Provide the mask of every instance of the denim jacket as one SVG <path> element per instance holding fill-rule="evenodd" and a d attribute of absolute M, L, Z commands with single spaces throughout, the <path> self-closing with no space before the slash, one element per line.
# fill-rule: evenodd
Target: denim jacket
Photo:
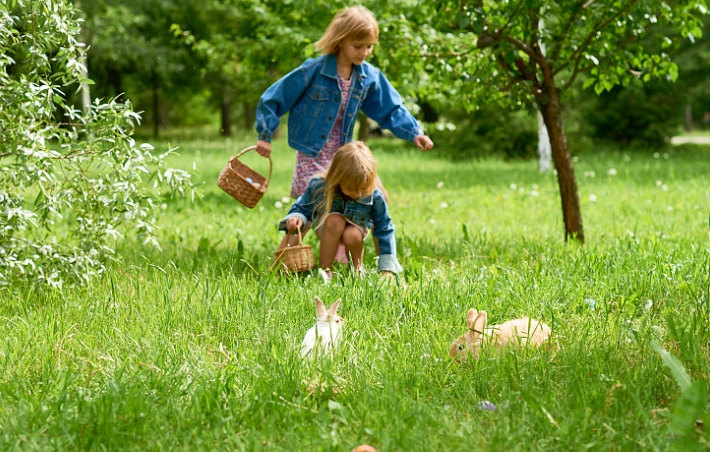
<path fill-rule="evenodd" d="M 378 187 L 373 194 L 346 201 L 338 190 L 334 195 L 333 202 L 330 212 L 336 212 L 341 214 L 347 219 L 361 227 L 366 231 L 374 225 L 373 234 L 378 240 L 380 253 L 378 263 L 378 271 L 389 271 L 398 274 L 403 270 L 396 257 L 395 229 L 388 212 L 387 205 L 382 192 Z M 319 212 L 314 212 L 314 208 L 322 199 L 324 195 L 323 190 L 325 179 L 317 175 L 311 179 L 305 193 L 299 197 L 291 207 L 287 215 L 279 224 L 279 230 L 286 230 L 285 224 L 288 219 L 294 217 L 300 218 L 304 225 L 310 222 L 318 223 L 320 216 Z"/>
<path fill-rule="evenodd" d="M 311 157 L 316 157 L 324 146 L 333 127 L 341 102 L 341 92 L 337 79 L 338 73 L 336 55 L 331 54 L 308 60 L 276 82 L 264 92 L 257 107 L 255 127 L 259 135 L 258 139 L 270 142 L 274 131 L 280 124 L 280 117 L 289 112 L 288 125 L 288 142 L 291 147 Z M 342 135 L 345 143 L 351 141 L 358 113 L 360 109 L 383 128 L 390 130 L 397 137 L 411 142 L 422 132 L 416 120 L 404 106 L 401 97 L 382 73 L 369 63 L 364 62 L 360 65 L 354 65 L 351 77 L 351 84 L 344 116 Z"/>

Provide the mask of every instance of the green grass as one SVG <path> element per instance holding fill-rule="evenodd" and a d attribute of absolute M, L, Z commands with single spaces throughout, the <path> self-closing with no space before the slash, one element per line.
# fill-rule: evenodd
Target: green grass
<path fill-rule="evenodd" d="M 398 285 L 386 285 L 376 276 L 371 240 L 366 245 L 367 278 L 356 279 L 343 272 L 328 286 L 315 273 L 290 277 L 263 273 L 280 238 L 275 226 L 286 211 L 294 155 L 281 139 L 275 145 L 272 184 L 255 210 L 245 209 L 215 186 L 216 177 L 228 158 L 251 141 L 183 141 L 175 165 L 197 169 L 197 178 L 205 183 L 201 200 L 165 199 L 161 250 L 147 249 L 129 241 L 119 245 L 120 260 L 100 281 L 60 294 L 17 288 L 0 293 L 0 450 L 191 450 L 347 451 L 364 442 L 382 451 L 535 450 L 708 450 L 708 396 L 701 392 L 684 430 L 671 427 L 683 417 L 676 405 L 681 392 L 673 375 L 650 345 L 654 339 L 679 359 L 692 380 L 708 383 L 710 330 L 710 252 L 708 235 L 710 151 L 687 145 L 657 156 L 619 153 L 583 154 L 575 164 L 587 240 L 584 246 L 564 243 L 556 176 L 537 172 L 535 163 L 490 160 L 454 163 L 388 142 L 372 142 L 397 229 L 399 258 L 406 269 Z M 487 310 L 492 323 L 527 314 L 546 321 L 554 330 L 551 348 L 483 353 L 481 360 L 461 365 L 448 359 L 449 342 L 465 331 L 465 312 L 470 307 Z M 314 295 L 329 303 L 342 296 L 341 314 L 346 318 L 344 343 L 334 356 L 311 362 L 299 359 L 299 343 L 315 320 Z M 263 173 L 269 166 L 252 152 L 245 155 L 246 163 Z M 493 401 L 497 411 L 479 411 L 478 401 Z M 305 240 L 317 249 L 312 233 Z"/>

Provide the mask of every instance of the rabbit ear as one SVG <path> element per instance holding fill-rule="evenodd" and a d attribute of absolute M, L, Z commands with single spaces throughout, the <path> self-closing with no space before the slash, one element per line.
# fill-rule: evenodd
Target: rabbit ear
<path fill-rule="evenodd" d="M 315 298 L 316 304 L 317 316 L 319 319 L 327 317 L 326 316 L 326 310 L 324 304 L 321 299 L 317 296 Z"/>
<path fill-rule="evenodd" d="M 472 327 L 473 333 L 473 338 L 480 338 L 482 335 L 484 330 L 487 323 L 487 315 L 486 311 L 480 311 L 474 322 Z"/>
<path fill-rule="evenodd" d="M 469 329 L 473 328 L 474 321 L 478 315 L 477 310 L 472 308 L 468 310 L 467 317 L 467 325 Z"/>
<path fill-rule="evenodd" d="M 336 312 L 338 308 L 341 303 L 342 299 L 339 299 L 331 305 L 328 309 L 328 310 L 327 314 L 329 318 L 333 318 L 336 314 Z"/>

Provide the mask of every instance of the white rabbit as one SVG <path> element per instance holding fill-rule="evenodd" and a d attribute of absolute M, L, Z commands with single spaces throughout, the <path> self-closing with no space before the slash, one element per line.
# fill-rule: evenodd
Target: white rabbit
<path fill-rule="evenodd" d="M 519 345 L 526 346 L 527 344 L 540 345 L 549 338 L 551 331 L 549 326 L 537 320 L 525 317 L 508 321 L 502 324 L 486 327 L 487 321 L 487 313 L 483 311 L 478 312 L 474 309 L 469 309 L 467 316 L 467 324 L 469 331 L 455 340 L 450 349 L 450 356 L 459 361 L 465 361 L 468 353 L 472 354 L 475 359 L 479 357 L 481 342 L 492 344 L 501 347 L 509 345 Z"/>
<path fill-rule="evenodd" d="M 340 338 L 340 332 L 343 320 L 336 312 L 342 300 L 340 298 L 330 306 L 327 310 L 320 298 L 315 296 L 317 314 L 318 318 L 315 326 L 308 330 L 301 345 L 301 355 L 305 356 L 320 344 L 324 350 L 334 349 L 337 345 Z"/>

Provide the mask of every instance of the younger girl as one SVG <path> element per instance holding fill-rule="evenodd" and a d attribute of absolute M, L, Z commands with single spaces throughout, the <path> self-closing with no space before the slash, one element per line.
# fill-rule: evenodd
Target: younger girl
<path fill-rule="evenodd" d="M 377 186 L 376 160 L 365 143 L 358 141 L 349 143 L 337 150 L 329 169 L 325 174 L 316 176 L 311 179 L 303 195 L 299 197 L 291 207 L 288 214 L 279 224 L 279 229 L 289 233 L 303 228 L 312 222 L 315 234 L 321 241 L 319 257 L 319 266 L 329 272 L 332 267 L 339 243 L 344 246 L 355 269 L 361 270 L 364 251 L 364 239 L 371 227 L 379 243 L 379 253 L 378 270 L 388 276 L 401 272 L 402 268 L 397 260 L 394 229 L 383 193 Z"/>

